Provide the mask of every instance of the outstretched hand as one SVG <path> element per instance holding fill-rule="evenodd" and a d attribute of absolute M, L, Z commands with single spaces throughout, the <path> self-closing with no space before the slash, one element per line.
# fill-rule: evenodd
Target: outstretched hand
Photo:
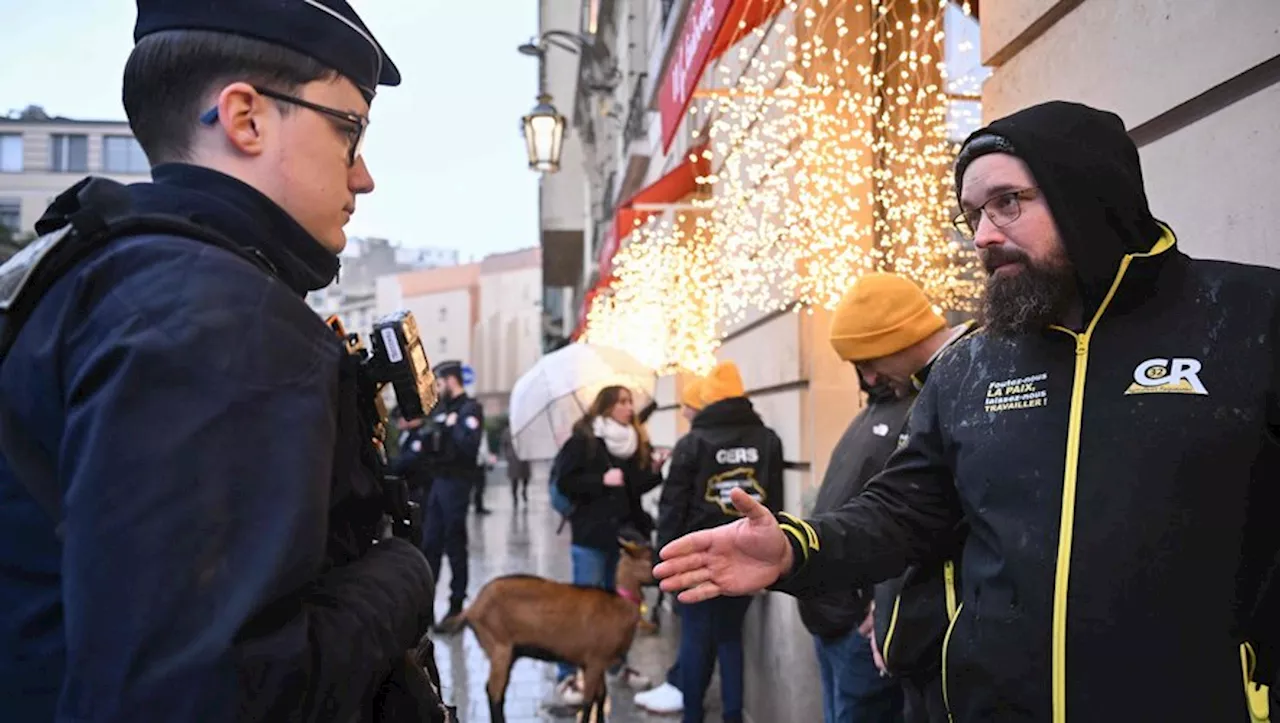
<path fill-rule="evenodd" d="M 662 579 L 661 589 L 668 592 L 682 591 L 677 598 L 684 603 L 700 602 L 722 595 L 743 595 L 760 591 L 774 583 L 791 569 L 793 562 L 791 546 L 771 511 L 740 488 L 731 490 L 731 502 L 743 518 L 727 525 L 691 533 L 670 543 L 660 551 L 663 562 L 653 569 L 655 576 Z"/>

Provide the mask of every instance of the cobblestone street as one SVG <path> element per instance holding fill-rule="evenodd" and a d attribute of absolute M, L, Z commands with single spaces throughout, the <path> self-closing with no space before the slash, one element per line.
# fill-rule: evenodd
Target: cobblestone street
<path fill-rule="evenodd" d="M 510 487 L 502 467 L 491 474 L 485 498 L 492 514 L 481 518 L 472 514 L 469 521 L 469 602 L 483 585 L 494 577 L 514 573 L 533 574 L 557 580 L 570 581 L 569 531 L 556 535 L 559 517 L 550 507 L 546 477 L 538 477 L 530 484 L 528 505 L 523 502 L 513 511 Z M 447 702 L 457 706 L 461 723 L 484 723 L 490 720 L 485 692 L 489 663 L 472 632 L 451 636 L 436 635 L 437 657 Z M 552 696 L 554 684 L 554 665 L 535 660 L 520 659 L 512 669 L 505 707 L 507 723 L 560 722 L 573 720 L 571 711 L 548 709 L 545 704 Z M 666 670 L 676 657 L 678 622 L 667 608 L 663 610 L 661 632 L 651 635 L 637 634 L 628 663 L 659 684 L 665 679 Z M 610 680 L 610 723 L 631 723 L 678 720 L 678 716 L 659 716 L 640 711 L 633 704 L 634 691 Z M 439 618 L 447 611 L 449 572 L 446 560 L 437 585 L 436 613 Z M 708 697 L 708 723 L 720 723 L 719 683 L 714 679 Z M 645 596 L 651 605 L 656 600 L 656 590 L 649 590 Z"/>

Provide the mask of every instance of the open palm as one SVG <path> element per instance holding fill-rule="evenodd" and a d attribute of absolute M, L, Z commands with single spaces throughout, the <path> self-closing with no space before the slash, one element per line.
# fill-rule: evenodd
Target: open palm
<path fill-rule="evenodd" d="M 745 517 L 730 524 L 689 534 L 672 542 L 661 550 L 662 563 L 654 569 L 655 576 L 662 578 L 661 588 L 669 592 L 680 591 L 679 600 L 686 603 L 698 602 L 722 595 L 744 595 L 759 591 L 769 586 L 790 569 L 792 562 L 791 546 L 772 513 L 740 488 L 731 492 L 733 505 Z"/>

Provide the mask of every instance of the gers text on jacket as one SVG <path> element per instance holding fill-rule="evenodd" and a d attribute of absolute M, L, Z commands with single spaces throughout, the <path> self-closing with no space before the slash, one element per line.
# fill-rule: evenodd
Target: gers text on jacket
<path fill-rule="evenodd" d="M 733 397 L 709 405 L 694 418 L 689 432 L 678 441 L 672 453 L 671 464 L 661 497 L 658 530 L 658 549 L 683 534 L 728 523 L 740 517 L 729 500 L 730 489 L 741 487 L 771 510 L 778 511 L 782 506 L 784 462 L 782 444 L 776 433 L 764 425 L 747 397 Z"/>

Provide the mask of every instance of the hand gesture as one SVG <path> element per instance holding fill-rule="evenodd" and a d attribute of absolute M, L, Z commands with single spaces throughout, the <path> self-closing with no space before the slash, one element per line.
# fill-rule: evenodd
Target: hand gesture
<path fill-rule="evenodd" d="M 457 412 L 450 412 L 446 418 L 444 423 L 446 427 L 451 427 L 456 425 L 458 418 Z"/>
<path fill-rule="evenodd" d="M 653 460 L 652 469 L 655 472 L 659 472 L 671 455 L 671 450 L 667 449 L 658 449 L 654 451 L 652 459 Z"/>
<path fill-rule="evenodd" d="M 790 543 L 771 512 L 741 488 L 731 490 L 731 502 L 744 518 L 726 525 L 691 533 L 672 542 L 661 550 L 662 563 L 655 568 L 654 574 L 662 579 L 661 589 L 668 592 L 681 591 L 677 599 L 685 603 L 699 602 L 722 595 L 743 595 L 759 591 L 774 583 L 793 566 L 793 555 Z"/>
<path fill-rule="evenodd" d="M 619 487 L 623 486 L 625 480 L 622 470 L 617 468 L 612 468 L 605 473 L 603 479 L 604 485 L 607 487 Z"/>

